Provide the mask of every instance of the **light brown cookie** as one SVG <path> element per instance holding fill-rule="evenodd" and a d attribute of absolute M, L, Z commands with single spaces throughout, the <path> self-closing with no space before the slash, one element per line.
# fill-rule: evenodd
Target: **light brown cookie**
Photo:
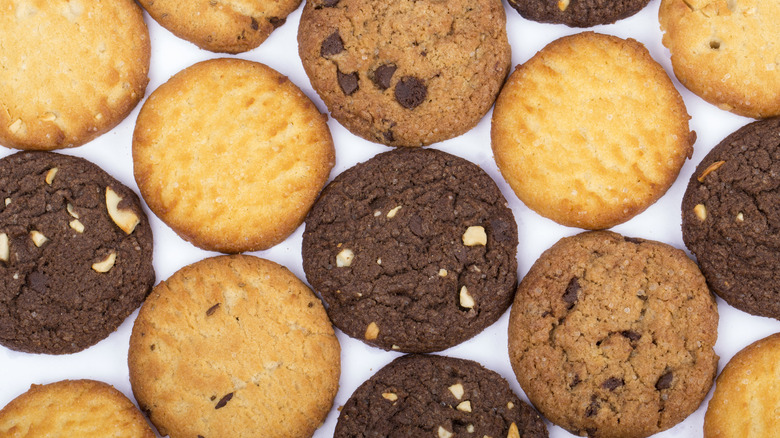
<path fill-rule="evenodd" d="M 703 99 L 725 110 L 747 117 L 764 118 L 780 115 L 780 2 L 773 0 L 662 0 L 659 11 L 660 28 L 664 33 L 662 42 L 670 51 L 674 73 L 683 85 Z"/>
<path fill-rule="evenodd" d="M 204 249 L 225 252 L 239 252 L 266 249 L 282 241 L 299 226 L 327 179 L 335 160 L 335 151 L 326 118 L 300 90 L 284 76 L 263 64 L 237 59 L 217 59 L 198 63 L 177 74 L 153 92 L 140 111 L 133 137 L 134 174 L 142 195 L 153 212 L 183 238 Z"/>
<path fill-rule="evenodd" d="M 713 396 L 709 403 L 704 422 L 704 438 L 760 438 L 777 436 L 780 425 L 778 414 L 780 406 L 780 338 L 779 332 L 751 344 L 736 354 L 725 367 L 718 378 Z"/>
<path fill-rule="evenodd" d="M 508 335 L 510 360 L 520 385 L 536 408 L 551 421 L 577 435 L 604 438 L 634 438 L 645 437 L 674 426 L 698 408 L 713 383 L 718 359 L 713 349 L 717 335 L 718 314 L 715 301 L 695 263 L 681 251 L 659 242 L 624 237 L 615 233 L 601 231 L 584 233 L 560 240 L 537 260 L 519 286 L 510 316 Z"/>
<path fill-rule="evenodd" d="M 301 0 L 185 0 L 139 0 L 139 2 L 158 23 L 178 37 L 194 43 L 200 48 L 215 52 L 234 53 L 244 52 L 257 47 L 268 38 L 272 31 L 285 23 L 286 17 L 300 5 Z"/>
<path fill-rule="evenodd" d="M 98 2 L 85 0 L 13 0 L 0 3 L 0 46 L 0 144 L 13 148 L 33 150 L 48 150 L 82 145 L 114 127 L 127 116 L 145 94 L 150 62 L 150 41 L 141 8 L 132 0 L 119 0 Z"/>
<path fill-rule="evenodd" d="M 322 304 L 304 284 L 285 268 L 272 262 L 248 255 L 233 255 L 206 259 L 183 268 L 155 288 L 141 309 L 132 331 L 128 360 L 131 385 L 139 404 L 163 436 L 169 434 L 171 438 L 194 437 L 256 437 L 260 431 L 263 437 L 309 437 L 324 420 L 330 409 L 337 391 L 340 371 L 340 347 Z"/>
<path fill-rule="evenodd" d="M 12 401 L 0 411 L 0 436 L 7 438 L 73 437 L 86 438 L 102 438 L 106 437 L 127 438 L 155 438 L 154 433 L 141 413 L 126 396 L 108 384 L 92 380 L 67 380 L 44 385 L 32 385 L 29 390 Z"/>
<path fill-rule="evenodd" d="M 585 32 L 553 41 L 511 74 L 498 99 L 493 113 L 491 137 L 496 162 L 502 174 L 519 198 L 534 211 L 563 225 L 592 229 L 607 228 L 626 221 L 643 211 L 664 194 L 676 178 L 686 158 L 690 157 L 695 136 L 688 128 L 689 117 L 681 97 L 661 66 L 656 63 L 642 44 L 637 41 L 589 32 Z"/>

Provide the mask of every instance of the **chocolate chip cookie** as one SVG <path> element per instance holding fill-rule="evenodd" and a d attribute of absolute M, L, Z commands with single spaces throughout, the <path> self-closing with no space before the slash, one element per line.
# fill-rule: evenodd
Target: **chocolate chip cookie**
<path fill-rule="evenodd" d="M 517 226 L 504 198 L 491 178 L 477 166 L 463 159 L 437 150 L 400 149 L 381 154 L 340 174 L 325 189 L 307 217 L 303 240 L 303 267 L 309 282 L 325 301 L 331 321 L 348 335 L 380 348 L 411 352 L 427 352 L 441 350 L 466 340 L 497 320 L 508 307 L 513 297 L 517 278 Z"/>
<path fill-rule="evenodd" d="M 396 359 L 378 372 L 355 391 L 341 410 L 334 434 L 334 438 L 363 437 L 448 437 L 461 436 L 513 438 L 546 438 L 548 433 L 541 416 L 515 395 L 506 381 L 498 374 L 473 361 L 434 355 L 407 355 Z"/>
<path fill-rule="evenodd" d="M 299 54 L 313 87 L 324 101 L 334 118 L 355 134 L 372 141 L 394 146 L 422 146 L 460 135 L 475 126 L 492 105 L 509 70 L 510 50 L 505 27 L 507 17 L 499 0 L 452 0 L 444 2 L 432 0 L 405 0 L 390 2 L 375 0 L 311 0 L 304 7 L 298 32 Z"/>
<path fill-rule="evenodd" d="M 560 0 L 556 1 L 546 0 L 509 0 L 509 5 L 519 12 L 524 18 L 539 22 L 564 24 L 571 27 L 589 27 L 602 24 L 609 24 L 635 14 L 648 4 L 650 0 Z"/>
<path fill-rule="evenodd" d="M 633 438 L 646 437 L 674 426 L 698 408 L 713 383 L 718 358 L 713 349 L 717 335 L 718 314 L 715 301 L 695 263 L 680 250 L 659 242 L 625 237 L 615 233 L 603 231 L 585 233 L 562 239 L 537 260 L 519 286 L 510 316 L 508 335 L 510 360 L 521 387 L 540 412 L 554 423 L 577 435 L 604 438 Z"/>
<path fill-rule="evenodd" d="M 35 353 L 64 354 L 83 350 L 109 335 L 139 306 L 151 289 L 155 278 L 152 263 L 152 232 L 147 218 L 135 193 L 95 165 L 83 159 L 49 152 L 22 152 L 0 159 L 0 343 L 12 349 Z"/>
<path fill-rule="evenodd" d="M 727 137 L 706 155 L 690 179 L 682 204 L 682 231 L 685 244 L 695 256 L 711 288 L 732 306 L 752 314 L 780 319 L 780 202 L 780 117 L 748 124 Z"/>

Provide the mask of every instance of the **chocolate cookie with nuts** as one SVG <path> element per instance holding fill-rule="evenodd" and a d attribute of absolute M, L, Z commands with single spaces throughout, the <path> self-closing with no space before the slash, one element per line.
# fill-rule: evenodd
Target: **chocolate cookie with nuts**
<path fill-rule="evenodd" d="M 152 262 L 153 237 L 148 220 L 135 193 L 92 163 L 80 158 L 48 152 L 22 152 L 0 159 L 0 344 L 15 350 L 36 353 L 63 354 L 80 351 L 100 341 L 111 333 L 140 305 L 151 289 L 155 278 Z"/>
<path fill-rule="evenodd" d="M 303 240 L 303 267 L 309 282 L 325 301 L 331 321 L 348 335 L 380 348 L 408 352 L 428 352 L 442 350 L 472 337 L 497 320 L 508 307 L 512 299 L 517 279 L 517 225 L 505 199 L 491 178 L 477 166 L 463 159 L 437 150 L 400 149 L 381 154 L 340 174 L 324 190 L 307 217 Z"/>
<path fill-rule="evenodd" d="M 509 0 L 509 4 L 524 18 L 538 22 L 564 24 L 571 27 L 588 27 L 605 24 L 610 24 L 633 15 L 642 9 L 648 4 L 650 0 L 560 0 L 556 1 L 546 0 Z"/>
<path fill-rule="evenodd" d="M 510 438 L 546 438 L 548 434 L 545 424 L 539 414 L 517 397 L 502 376 L 474 361 L 433 355 L 409 355 L 398 358 L 380 370 L 355 391 L 341 410 L 333 438 L 370 437 L 431 437 L 448 438 L 459 436 Z"/>
<path fill-rule="evenodd" d="M 684 243 L 695 256 L 711 288 L 732 306 L 752 314 L 780 319 L 780 211 L 780 117 L 748 124 L 727 137 L 707 154 L 691 177 L 682 202 L 682 229 Z"/>

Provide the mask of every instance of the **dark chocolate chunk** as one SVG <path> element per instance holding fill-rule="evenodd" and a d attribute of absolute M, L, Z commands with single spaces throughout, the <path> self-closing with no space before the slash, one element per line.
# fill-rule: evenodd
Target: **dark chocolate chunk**
<path fill-rule="evenodd" d="M 324 7 L 327 8 L 331 8 L 337 6 L 339 2 L 339 0 L 323 0 L 319 2 L 319 4 L 314 8 L 316 9 L 320 9 Z"/>
<path fill-rule="evenodd" d="M 231 392 L 222 397 L 219 401 L 215 406 L 215 409 L 219 409 L 225 406 L 232 398 L 234 394 L 235 393 Z"/>
<path fill-rule="evenodd" d="M 638 244 L 639 244 L 645 241 L 644 240 L 639 238 L 635 238 L 629 237 L 624 236 L 624 240 L 627 242 Z"/>
<path fill-rule="evenodd" d="M 348 73 L 342 73 L 341 71 L 337 71 L 337 79 L 340 87 L 345 95 L 350 95 L 357 91 L 359 87 L 358 80 L 358 72 Z"/>
<path fill-rule="evenodd" d="M 600 404 L 596 396 L 592 394 L 591 399 L 591 401 L 587 408 L 585 413 L 586 417 L 592 417 L 596 415 L 597 415 L 598 411 L 600 408 Z"/>
<path fill-rule="evenodd" d="M 641 338 L 641 334 L 630 330 L 627 330 L 620 333 L 631 341 L 633 342 L 638 340 Z"/>
<path fill-rule="evenodd" d="M 210 316 L 219 308 L 220 304 L 221 303 L 216 303 L 216 304 L 212 306 L 206 311 L 206 315 L 209 316 Z"/>
<path fill-rule="evenodd" d="M 405 108 L 412 109 L 423 103 L 427 95 L 427 88 L 421 80 L 412 76 L 407 76 L 400 79 L 398 83 L 396 84 L 394 93 L 397 102 Z"/>
<path fill-rule="evenodd" d="M 286 18 L 274 17 L 269 17 L 268 20 L 269 22 L 273 27 L 275 29 L 281 26 L 286 22 Z"/>
<path fill-rule="evenodd" d="M 338 31 L 339 30 L 335 31 L 324 40 L 321 46 L 320 52 L 320 56 L 325 57 L 331 56 L 340 53 L 344 50 L 343 40 L 342 40 Z"/>
<path fill-rule="evenodd" d="M 397 69 L 396 65 L 390 64 L 385 64 L 376 68 L 373 73 L 372 78 L 373 81 L 376 86 L 381 89 L 384 90 L 390 87 L 392 77 Z"/>
<path fill-rule="evenodd" d="M 259 28 L 259 24 L 255 17 L 251 17 L 251 28 L 254 30 L 258 30 Z"/>
<path fill-rule="evenodd" d="M 601 385 L 601 387 L 608 390 L 613 391 L 617 388 L 624 385 L 625 383 L 623 379 L 615 377 L 611 377 L 603 382 Z"/>
<path fill-rule="evenodd" d="M 389 143 L 394 141 L 394 135 L 392 131 L 392 130 L 389 129 L 385 131 L 384 130 L 383 135 L 387 143 L 388 142 Z"/>
<path fill-rule="evenodd" d="M 581 383 L 581 380 L 578 374 L 575 374 L 570 384 L 570 388 L 572 388 L 576 386 L 580 383 Z"/>
<path fill-rule="evenodd" d="M 573 277 L 568 284 L 562 297 L 563 301 L 568 305 L 567 309 L 573 308 L 578 299 L 579 292 L 581 288 L 578 281 L 578 277 Z"/>
<path fill-rule="evenodd" d="M 668 371 L 659 378 L 655 385 L 656 389 L 660 391 L 661 390 L 667 389 L 671 388 L 673 379 L 673 372 Z"/>

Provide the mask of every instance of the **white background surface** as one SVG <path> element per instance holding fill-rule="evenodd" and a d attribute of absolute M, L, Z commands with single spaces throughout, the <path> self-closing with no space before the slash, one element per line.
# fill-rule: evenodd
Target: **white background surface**
<path fill-rule="evenodd" d="M 686 163 L 675 183 L 666 195 L 643 213 L 612 230 L 625 235 L 659 240 L 682 249 L 680 204 L 687 182 L 695 167 L 708 151 L 728 134 L 751 121 L 720 110 L 688 92 L 673 77 L 668 51 L 662 46 L 657 14 L 660 0 L 653 1 L 636 15 L 612 25 L 593 27 L 594 31 L 633 38 L 643 43 L 673 79 L 691 114 L 691 127 L 698 135 L 693 158 Z M 126 360 L 129 338 L 136 311 L 108 338 L 82 352 L 63 356 L 37 355 L 16 352 L 0 346 L 0 407 L 25 391 L 33 383 L 43 384 L 65 379 L 90 378 L 110 383 L 132 399 Z M 479 165 L 496 180 L 514 213 L 519 229 L 519 272 L 521 279 L 541 253 L 562 237 L 582 231 L 558 225 L 537 215 L 522 204 L 503 180 L 495 165 L 490 146 L 490 116 L 489 112 L 478 126 L 462 136 L 430 146 L 465 158 Z M 370 347 L 337 331 L 342 349 L 342 371 L 339 391 L 325 424 L 315 433 L 315 437 L 332 437 L 338 414 L 337 407 L 343 405 L 356 387 L 399 354 Z M 235 57 L 262 62 L 285 74 L 314 101 L 323 113 L 327 110 L 311 87 L 297 55 L 297 30 L 301 7 L 258 48 Z M 138 192 L 132 173 L 131 144 L 132 132 L 140 105 L 115 129 L 85 145 L 59 152 L 87 158 Z M 172 75 L 193 63 L 211 58 L 227 56 L 201 50 L 192 44 L 174 37 L 146 14 L 145 18 L 151 35 L 152 59 L 147 96 Z M 718 298 L 720 321 L 716 352 L 720 355 L 719 371 L 737 351 L 754 341 L 780 330 L 780 321 L 753 316 L 734 309 Z M 508 311 L 499 321 L 474 338 L 439 354 L 476 360 L 503 375 L 522 398 L 526 399 L 512 373 L 506 352 Z M 559 37 L 583 31 L 560 25 L 540 24 L 523 19 L 504 2 L 513 66 L 524 62 L 548 43 Z M 155 237 L 154 264 L 158 282 L 167 278 L 183 266 L 216 254 L 203 251 L 182 240 L 147 209 Z M 336 147 L 336 164 L 330 179 L 350 167 L 390 148 L 360 139 L 331 119 L 329 123 Z M 252 254 L 284 264 L 301 279 L 305 279 L 301 264 L 302 225 L 284 242 L 269 250 Z M 708 397 L 699 409 L 682 423 L 656 437 L 700 437 Z M 571 437 L 567 431 L 548 423 L 551 438 Z M 16 152 L 0 147 L 0 158 Z"/>

